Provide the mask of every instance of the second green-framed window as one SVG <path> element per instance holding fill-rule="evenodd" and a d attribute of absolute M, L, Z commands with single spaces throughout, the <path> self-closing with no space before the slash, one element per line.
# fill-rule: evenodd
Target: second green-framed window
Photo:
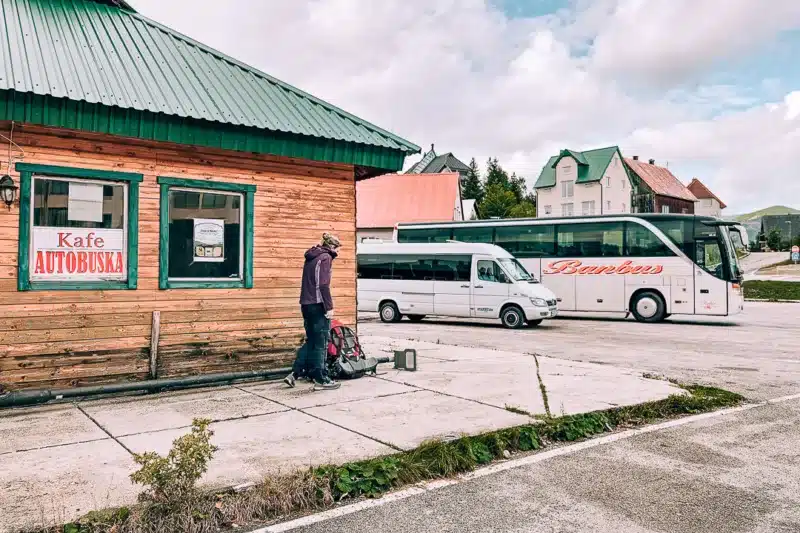
<path fill-rule="evenodd" d="M 189 288 L 253 288 L 254 207 L 254 196 L 256 189 L 254 185 L 165 177 L 158 177 L 160 194 L 159 288 L 164 289 Z"/>

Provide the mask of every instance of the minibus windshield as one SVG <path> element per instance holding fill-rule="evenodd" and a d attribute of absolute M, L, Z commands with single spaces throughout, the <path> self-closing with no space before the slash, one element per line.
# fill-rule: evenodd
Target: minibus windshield
<path fill-rule="evenodd" d="M 516 281 L 526 281 L 532 283 L 539 283 L 516 259 L 507 258 L 503 258 L 498 260 L 510 276 Z"/>

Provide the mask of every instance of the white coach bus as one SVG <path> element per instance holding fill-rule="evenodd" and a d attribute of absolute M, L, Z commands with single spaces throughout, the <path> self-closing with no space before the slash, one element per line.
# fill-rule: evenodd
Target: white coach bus
<path fill-rule="evenodd" d="M 406 316 L 412 321 L 419 321 L 428 315 L 455 317 L 500 319 L 507 328 L 518 328 L 524 325 L 535 326 L 557 314 L 556 296 L 529 274 L 513 256 L 501 248 L 488 244 L 441 243 L 433 244 L 360 243 L 357 248 L 358 275 L 357 286 L 358 311 L 379 312 L 382 322 L 397 322 Z"/>
<path fill-rule="evenodd" d="M 604 312 L 632 313 L 638 321 L 657 322 L 673 314 L 725 316 L 738 313 L 743 309 L 742 274 L 731 239 L 734 224 L 714 218 L 690 215 L 632 214 L 562 218 L 502 220 L 398 225 L 394 238 L 398 243 L 444 242 L 448 241 L 492 243 L 503 248 L 518 258 L 525 268 L 556 294 L 560 311 Z"/>

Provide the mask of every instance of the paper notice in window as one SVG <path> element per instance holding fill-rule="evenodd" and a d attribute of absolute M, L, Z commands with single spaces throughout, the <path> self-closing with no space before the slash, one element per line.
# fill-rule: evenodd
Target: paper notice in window
<path fill-rule="evenodd" d="M 103 185 L 84 184 L 73 182 L 69 182 L 68 210 L 68 219 L 72 221 L 103 222 Z"/>
<path fill-rule="evenodd" d="M 194 262 L 224 262 L 224 219 L 194 219 L 193 248 Z"/>

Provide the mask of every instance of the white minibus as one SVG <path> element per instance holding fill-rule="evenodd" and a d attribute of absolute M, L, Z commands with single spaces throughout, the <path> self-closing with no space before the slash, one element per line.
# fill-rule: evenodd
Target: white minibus
<path fill-rule="evenodd" d="M 436 244 L 361 243 L 357 247 L 358 276 L 357 285 L 358 310 L 364 312 L 378 312 L 382 321 L 388 323 L 397 322 L 405 316 L 416 322 L 430 315 L 451 317 L 500 319 L 505 327 L 516 329 L 524 325 L 535 326 L 557 314 L 556 296 L 541 284 L 508 252 L 490 244 L 479 244 L 447 242 Z"/>
<path fill-rule="evenodd" d="M 513 255 L 547 287 L 555 293 L 560 311 L 632 313 L 638 321 L 657 322 L 673 314 L 728 316 L 743 310 L 742 274 L 730 234 L 737 231 L 734 223 L 711 217 L 665 214 L 631 214 L 537 219 L 489 220 L 454 223 L 402 224 L 395 229 L 395 240 L 401 243 L 433 243 L 450 241 L 492 243 L 503 248 Z"/>

